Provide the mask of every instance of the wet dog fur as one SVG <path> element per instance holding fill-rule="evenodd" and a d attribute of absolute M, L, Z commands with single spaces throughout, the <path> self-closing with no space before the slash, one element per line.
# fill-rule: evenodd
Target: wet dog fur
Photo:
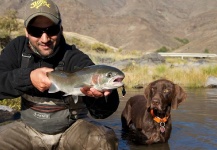
<path fill-rule="evenodd" d="M 186 94 L 182 88 L 178 85 L 169 80 L 165 79 L 160 79 L 152 82 L 145 88 L 144 95 L 136 95 L 132 97 L 128 100 L 124 109 L 121 116 L 122 126 L 123 131 L 129 135 L 131 134 L 133 138 L 134 142 L 141 144 L 146 144 L 161 143 L 166 142 L 169 140 L 172 128 L 171 114 L 170 116 L 171 109 L 177 109 L 179 104 L 186 99 Z"/>

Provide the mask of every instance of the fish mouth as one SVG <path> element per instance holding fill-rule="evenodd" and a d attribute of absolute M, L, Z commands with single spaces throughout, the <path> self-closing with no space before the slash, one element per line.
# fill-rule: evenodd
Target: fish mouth
<path fill-rule="evenodd" d="M 123 77 L 119 77 L 113 80 L 115 81 L 112 82 L 123 82 L 121 81 L 125 78 Z"/>
<path fill-rule="evenodd" d="M 103 85 L 103 89 L 106 90 L 116 89 L 123 86 L 125 84 L 121 81 L 125 78 L 123 77 L 116 77 L 110 80 L 105 84 Z"/>
<path fill-rule="evenodd" d="M 113 80 L 113 82 L 118 82 L 122 83 L 123 80 L 125 76 L 119 75 L 114 77 L 110 80 Z"/>
<path fill-rule="evenodd" d="M 107 90 L 110 89 L 116 89 L 123 86 L 125 84 L 122 82 L 124 78 L 124 76 L 116 76 L 112 78 L 108 81 L 108 82 L 103 85 L 104 87 L 102 88 Z"/>
<path fill-rule="evenodd" d="M 111 84 L 111 86 L 114 86 L 112 87 L 117 88 L 123 86 L 124 83 L 122 82 L 124 78 L 124 76 L 117 76 L 113 78 L 107 83 Z"/>

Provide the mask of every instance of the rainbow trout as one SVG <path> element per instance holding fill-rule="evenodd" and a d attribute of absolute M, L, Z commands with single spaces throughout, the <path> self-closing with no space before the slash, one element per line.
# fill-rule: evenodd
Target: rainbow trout
<path fill-rule="evenodd" d="M 74 100 L 76 104 L 78 100 L 78 96 L 84 96 L 84 94 L 79 90 L 83 87 L 92 87 L 100 91 L 109 90 L 115 89 L 123 86 L 124 85 L 122 81 L 123 80 L 125 76 L 123 72 L 116 68 L 111 66 L 103 65 L 92 65 L 94 66 L 89 66 L 70 73 L 68 72 L 60 71 L 56 70 L 49 73 L 48 72 L 48 77 L 51 81 L 52 82 L 51 87 L 50 87 L 48 92 L 50 93 L 54 93 L 60 91 L 65 92 L 64 96 L 72 95 L 74 99 Z"/>

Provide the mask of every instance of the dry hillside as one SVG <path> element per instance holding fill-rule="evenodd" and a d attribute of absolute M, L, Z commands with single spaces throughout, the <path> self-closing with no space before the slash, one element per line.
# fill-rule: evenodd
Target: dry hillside
<path fill-rule="evenodd" d="M 217 1 L 211 0 L 152 0 L 84 0 L 54 0 L 60 8 L 62 14 L 64 30 L 78 33 L 83 35 L 92 37 L 102 42 L 118 48 L 122 48 L 124 50 L 139 50 L 147 52 L 154 51 L 164 46 L 174 51 L 181 52 L 203 52 L 206 50 L 211 53 L 217 53 Z M 0 13 L 3 13 L 7 9 L 14 8 L 19 12 L 18 17 L 23 19 L 24 10 L 23 8 L 27 0 L 0 0 L 1 3 L 0 8 Z M 174 38 L 185 39 L 189 40 L 189 43 L 185 45 Z"/>

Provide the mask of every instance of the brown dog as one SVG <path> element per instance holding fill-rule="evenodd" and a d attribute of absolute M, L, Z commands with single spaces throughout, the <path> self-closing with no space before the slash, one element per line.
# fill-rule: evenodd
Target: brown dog
<path fill-rule="evenodd" d="M 163 142 L 167 142 L 170 137 L 170 135 L 172 128 L 170 110 L 171 112 L 171 108 L 176 109 L 180 103 L 186 99 L 186 94 L 180 86 L 168 80 L 164 79 L 159 79 L 149 84 L 145 89 L 144 95 L 137 95 L 132 97 L 128 100 L 124 109 L 122 113 L 121 119 L 122 123 L 122 127 L 124 131 L 132 131 L 136 136 L 136 140 L 141 144 L 149 144 Z"/>

